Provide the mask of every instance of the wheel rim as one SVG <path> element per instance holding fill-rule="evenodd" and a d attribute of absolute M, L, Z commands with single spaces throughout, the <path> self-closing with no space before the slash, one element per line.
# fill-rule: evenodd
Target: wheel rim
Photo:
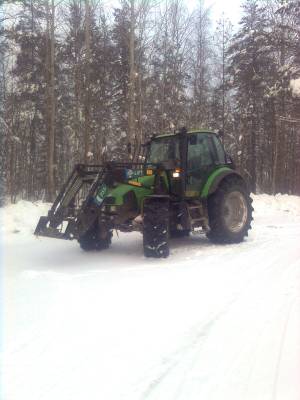
<path fill-rule="evenodd" d="M 246 201 L 245 197 L 242 193 L 237 191 L 234 191 L 226 195 L 224 202 L 224 221 L 227 229 L 234 233 L 240 232 L 244 227 L 246 223 L 248 215 L 248 210 Z"/>

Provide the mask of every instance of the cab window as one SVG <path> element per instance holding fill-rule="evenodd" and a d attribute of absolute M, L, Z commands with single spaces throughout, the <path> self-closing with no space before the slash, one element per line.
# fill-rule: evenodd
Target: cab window
<path fill-rule="evenodd" d="M 217 159 L 216 160 L 218 164 L 226 164 L 226 158 L 223 146 L 222 145 L 220 142 L 220 140 L 214 135 L 213 134 L 213 139 L 216 150 Z"/>
<path fill-rule="evenodd" d="M 210 166 L 214 164 L 214 151 L 212 139 L 212 135 L 203 133 L 199 134 L 192 134 L 189 139 L 188 152 L 188 168 L 190 171 L 195 170 L 201 169 L 201 168 Z"/>

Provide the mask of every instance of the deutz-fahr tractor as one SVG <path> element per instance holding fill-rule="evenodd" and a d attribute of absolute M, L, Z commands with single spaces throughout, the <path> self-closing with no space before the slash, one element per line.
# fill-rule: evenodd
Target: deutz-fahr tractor
<path fill-rule="evenodd" d="M 168 257 L 170 238 L 188 236 L 191 231 L 203 230 L 213 243 L 238 243 L 242 241 L 251 227 L 252 213 L 252 200 L 244 179 L 236 169 L 230 156 L 225 152 L 218 134 L 207 130 L 188 131 L 185 127 L 173 133 L 153 137 L 143 148 L 144 155 L 132 156 L 129 162 L 107 162 L 102 165 L 91 165 L 77 164 L 55 200 L 47 216 L 41 217 L 35 231 L 35 235 L 66 239 L 76 239 L 84 251 L 106 249 L 111 245 L 112 234 L 115 229 L 124 232 L 138 231 L 142 233 L 144 254 L 147 257 Z"/>

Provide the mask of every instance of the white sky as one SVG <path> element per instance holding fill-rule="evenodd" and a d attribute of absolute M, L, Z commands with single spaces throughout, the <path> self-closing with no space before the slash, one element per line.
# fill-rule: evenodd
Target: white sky
<path fill-rule="evenodd" d="M 213 24 L 222 17 L 222 13 L 224 12 L 225 18 L 229 18 L 233 25 L 236 28 L 241 16 L 241 9 L 240 7 L 243 1 L 244 0 L 204 0 L 205 7 L 211 7 L 211 19 Z M 187 7 L 191 11 L 197 7 L 199 0 L 183 0 Z M 102 2 L 105 6 L 112 7 L 120 5 L 118 0 L 102 0 Z M 13 14 L 15 8 L 13 3 L 6 7 L 6 11 Z M 59 2 L 58 0 L 54 2 Z"/>
<path fill-rule="evenodd" d="M 213 24 L 217 20 L 221 18 L 223 12 L 224 12 L 225 18 L 229 18 L 233 25 L 236 26 L 240 20 L 241 14 L 241 8 L 242 0 L 206 0 L 205 3 L 206 7 L 211 7 L 211 17 Z M 199 0 L 184 0 L 190 10 L 195 9 L 199 1 Z"/>
<path fill-rule="evenodd" d="M 213 24 L 222 17 L 223 11 L 226 18 L 230 19 L 235 28 L 236 27 L 241 17 L 241 9 L 240 7 L 243 1 L 244 0 L 204 0 L 205 7 L 211 7 L 211 19 Z M 190 11 L 196 8 L 199 3 L 199 0 L 182 0 L 186 5 Z M 103 4 L 109 7 L 119 6 L 119 0 L 103 0 Z"/>

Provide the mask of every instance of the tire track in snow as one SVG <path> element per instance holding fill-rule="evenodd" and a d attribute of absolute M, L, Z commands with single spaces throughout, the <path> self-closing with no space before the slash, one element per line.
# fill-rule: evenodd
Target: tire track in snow
<path fill-rule="evenodd" d="M 272 257 L 269 257 L 268 261 L 264 266 L 258 277 L 255 271 L 248 280 L 240 287 L 234 298 L 229 301 L 224 307 L 205 323 L 201 322 L 201 326 L 198 330 L 193 339 L 188 341 L 176 351 L 168 356 L 166 361 L 161 363 L 164 367 L 148 385 L 142 392 L 139 398 L 144 399 L 152 398 L 155 393 L 163 383 L 172 374 L 176 374 L 176 370 L 179 366 L 181 378 L 180 382 L 176 384 L 177 388 L 172 398 L 173 400 L 181 397 L 187 375 L 194 369 L 209 333 L 219 320 L 231 311 L 232 307 L 236 305 L 240 308 L 242 314 L 244 309 L 243 302 L 238 301 L 244 297 L 247 304 L 249 293 L 249 288 L 254 286 L 257 290 L 257 280 L 259 283 L 259 290 L 260 296 L 256 301 L 258 305 L 265 295 L 264 288 L 268 288 L 268 293 L 272 291 L 273 289 L 287 272 L 282 266 L 279 261 L 284 254 L 273 253 Z M 255 349 L 265 327 L 265 321 L 260 329 L 255 339 L 251 338 L 250 342 Z M 234 365 L 235 361 L 239 356 L 245 344 L 241 343 L 239 348 L 235 352 L 230 365 Z M 258 248 L 252 253 L 262 256 L 265 252 L 265 244 L 262 248 Z M 248 378 L 250 380 L 251 372 L 255 364 L 255 353 L 254 353 L 250 367 Z M 273 277 L 271 284 L 270 279 L 270 269 L 272 272 L 271 277 Z M 229 371 L 228 376 L 234 370 L 234 366 Z M 195 325 L 190 331 L 195 332 Z M 184 372 L 182 377 L 182 368 Z M 239 306 L 239 302 L 243 305 Z"/>
<path fill-rule="evenodd" d="M 180 347 L 180 348 L 168 355 L 158 366 L 164 366 L 163 370 L 159 372 L 155 378 L 151 378 L 151 382 L 146 384 L 146 388 L 141 391 L 142 392 L 138 397 L 144 400 L 148 399 L 153 393 L 163 382 L 180 364 L 184 362 L 188 364 L 185 369 L 187 374 L 190 369 L 197 361 L 199 355 L 211 330 L 215 325 L 229 310 L 238 300 L 242 293 L 240 292 L 234 295 L 220 311 L 216 312 L 213 318 L 211 317 L 204 322 L 199 323 L 191 328 L 187 336 L 193 336 L 190 340 L 184 342 Z M 146 377 L 139 381 L 135 386 L 140 386 L 148 378 Z M 158 367 L 153 367 L 154 371 L 160 368 Z M 178 393 L 175 396 L 174 399 L 178 397 Z M 182 382 L 178 386 L 182 386 L 183 382 Z M 177 393 L 180 388 L 176 391 Z M 184 381 L 183 377 L 182 381 Z"/>
<path fill-rule="evenodd" d="M 286 338 L 287 330 L 291 315 L 292 310 L 295 305 L 295 300 L 291 299 L 289 308 L 282 331 L 280 344 L 277 359 L 275 372 L 275 376 L 273 384 L 272 396 L 272 400 L 276 400 L 277 398 L 277 389 L 278 381 L 280 373 L 281 362 L 283 354 L 283 350 Z"/>
<path fill-rule="evenodd" d="M 188 357 L 190 352 L 195 351 L 195 347 L 199 347 L 197 350 L 197 354 L 200 352 L 206 338 L 213 326 L 217 321 L 224 313 L 224 309 L 222 311 L 216 314 L 215 317 L 207 321 L 195 335 L 194 333 L 194 338 L 186 343 L 179 349 L 167 357 L 163 363 L 165 366 L 162 372 L 160 372 L 156 378 L 152 379 L 143 392 L 139 398 L 147 400 L 157 388 L 163 381 L 182 361 Z"/>
<path fill-rule="evenodd" d="M 248 288 L 252 286 L 256 279 L 250 279 L 240 292 L 235 301 L 232 301 L 228 308 L 231 308 L 221 315 L 226 318 L 227 314 L 234 312 L 232 309 L 237 307 L 240 308 L 242 313 L 244 313 L 244 307 L 241 307 L 241 303 L 240 299 L 242 298 L 242 303 L 244 297 L 247 297 L 247 292 Z M 192 361 L 186 371 L 185 375 L 178 386 L 179 386 L 179 390 L 177 396 L 174 398 L 181 398 L 180 396 L 183 391 L 182 388 L 184 387 L 185 381 L 186 376 L 195 368 L 197 363 L 199 360 L 197 352 L 194 356 Z M 231 358 L 230 364 L 226 366 L 226 371 L 229 370 L 226 375 L 229 376 L 234 371 L 234 366 L 242 351 L 244 345 L 242 342 Z M 269 264 L 264 267 L 265 273 L 264 280 L 260 282 L 260 286 L 264 287 L 268 283 L 269 275 L 269 268 L 273 263 L 277 256 L 276 256 L 267 263 Z M 257 336 L 255 342 L 258 342 L 262 332 L 265 326 L 263 326 Z M 218 385 L 214 383 L 211 394 L 216 390 Z M 281 276 L 285 273 L 284 270 L 278 268 Z M 278 275 L 274 276 L 274 281 L 278 281 Z M 254 365 L 254 359 L 251 364 Z M 246 295 L 243 294 L 246 290 Z M 183 400 L 186 396 L 183 395 Z M 231 364 L 233 367 L 229 368 Z"/>
<path fill-rule="evenodd" d="M 272 282 L 268 281 L 265 281 L 267 290 L 266 289 L 265 297 L 271 297 L 273 299 L 280 299 L 280 303 L 277 304 L 276 309 L 272 314 L 280 314 L 284 311 L 286 315 L 282 330 L 280 343 L 278 349 L 273 349 L 273 354 L 275 350 L 278 352 L 276 366 L 274 373 L 274 382 L 278 380 L 280 366 L 280 362 L 287 328 L 290 317 L 291 311 L 295 303 L 294 294 L 289 301 L 287 307 L 284 302 L 285 298 L 284 294 L 282 293 L 285 288 L 283 283 L 286 279 L 289 284 L 289 281 L 287 278 L 291 271 L 293 271 L 295 263 L 293 263 L 288 266 L 288 270 L 283 268 L 281 264 L 277 261 L 275 274 L 270 275 L 269 278 L 273 277 Z M 270 325 L 274 315 L 272 315 L 272 319 L 269 321 L 270 316 L 267 310 L 271 310 L 270 305 L 267 302 L 265 306 L 267 318 L 263 321 L 260 331 L 256 338 L 253 350 L 252 361 L 251 361 L 248 374 L 245 380 L 245 386 L 242 397 L 244 399 L 252 399 L 254 394 L 250 395 L 251 382 L 255 379 L 255 373 L 257 376 L 260 366 L 260 362 L 264 362 L 263 358 L 259 363 L 259 357 L 262 357 L 262 353 L 264 350 L 266 338 L 264 336 L 268 335 L 268 342 L 271 340 L 270 335 Z M 276 396 L 276 390 L 275 383 L 271 384 L 270 396 Z M 277 257 L 279 261 L 281 257 Z M 273 273 L 274 268 L 272 270 Z"/>
<path fill-rule="evenodd" d="M 273 386 L 272 396 L 272 400 L 276 400 L 277 398 L 277 391 L 278 383 L 280 375 L 281 363 L 283 356 L 284 347 L 286 343 L 287 333 L 292 313 L 292 312 L 296 306 L 297 297 L 291 296 L 288 309 L 286 313 L 286 317 L 282 328 L 281 337 L 278 353 L 275 372 Z M 298 270 L 299 270 L 300 262 L 298 260 L 290 265 L 289 271 L 290 270 L 296 270 L 298 266 Z M 291 281 L 287 279 L 288 283 Z M 298 275 L 300 275 L 299 273 L 298 271 Z"/>

